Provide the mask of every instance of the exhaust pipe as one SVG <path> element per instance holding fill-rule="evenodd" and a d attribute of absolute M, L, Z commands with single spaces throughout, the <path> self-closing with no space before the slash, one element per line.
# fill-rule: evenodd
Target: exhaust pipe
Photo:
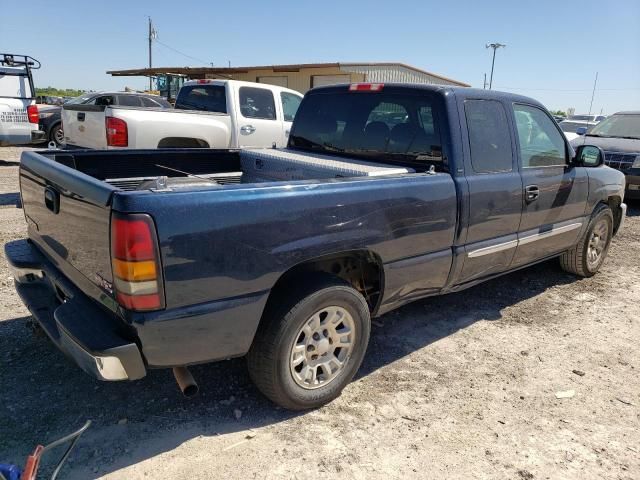
<path fill-rule="evenodd" d="M 199 388 L 190 371 L 185 367 L 173 367 L 173 373 L 177 383 L 184 396 L 188 398 L 195 396 L 198 392 Z"/>

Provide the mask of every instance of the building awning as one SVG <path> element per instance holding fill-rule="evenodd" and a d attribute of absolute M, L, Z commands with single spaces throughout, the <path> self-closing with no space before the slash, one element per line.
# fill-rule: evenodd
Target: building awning
<path fill-rule="evenodd" d="M 243 74 L 258 70 L 268 70 L 279 73 L 298 72 L 303 69 L 338 68 L 350 72 L 367 73 L 371 81 L 375 81 L 376 73 L 394 71 L 394 81 L 403 82 L 415 82 L 428 77 L 439 80 L 443 83 L 454 85 L 469 87 L 469 84 L 405 64 L 394 62 L 380 62 L 376 63 L 362 62 L 360 63 L 317 63 L 301 64 L 254 66 L 232 67 L 158 67 L 108 71 L 105 73 L 115 76 L 142 76 L 175 75 L 182 75 L 192 78 L 205 78 L 209 76 L 218 76 L 222 78 L 228 77 L 234 74 Z"/>

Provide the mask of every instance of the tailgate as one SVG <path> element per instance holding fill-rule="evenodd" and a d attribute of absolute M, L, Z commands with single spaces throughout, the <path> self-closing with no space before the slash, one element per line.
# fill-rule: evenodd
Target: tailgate
<path fill-rule="evenodd" d="M 64 105 L 61 112 L 64 135 L 66 144 L 86 148 L 98 148 L 103 149 L 107 147 L 105 120 L 106 111 L 105 113 L 106 106 L 70 104 L 72 105 Z"/>
<path fill-rule="evenodd" d="M 95 298 L 99 291 L 110 293 L 112 278 L 110 258 L 110 205 L 112 195 L 116 188 L 50 159 L 36 152 L 24 152 L 21 157 L 20 172 L 20 183 L 22 202 L 30 238 L 68 278 L 88 295 Z"/>

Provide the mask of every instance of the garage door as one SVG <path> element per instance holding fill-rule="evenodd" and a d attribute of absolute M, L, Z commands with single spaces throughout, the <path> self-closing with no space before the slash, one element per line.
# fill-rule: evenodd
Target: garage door
<path fill-rule="evenodd" d="M 321 86 L 338 84 L 345 83 L 351 83 L 350 74 L 343 74 L 341 75 L 316 75 L 312 76 L 312 87 L 316 87 Z"/>
<path fill-rule="evenodd" d="M 288 78 L 285 76 L 257 76 L 257 82 L 271 85 L 284 87 L 288 87 Z"/>

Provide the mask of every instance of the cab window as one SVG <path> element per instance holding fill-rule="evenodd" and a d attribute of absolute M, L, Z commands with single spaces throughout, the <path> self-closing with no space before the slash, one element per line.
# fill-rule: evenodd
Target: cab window
<path fill-rule="evenodd" d="M 240 106 L 240 110 L 243 117 L 260 119 L 275 120 L 276 116 L 275 104 L 273 95 L 271 91 L 266 89 L 250 87 L 241 87 L 239 90 Z"/>
<path fill-rule="evenodd" d="M 566 146 L 563 136 L 549 116 L 540 109 L 529 105 L 513 104 L 520 150 L 520 155 L 523 168 L 531 168 L 557 166 L 566 166 Z"/>
<path fill-rule="evenodd" d="M 302 100 L 302 97 L 286 92 L 281 92 L 281 97 L 282 105 L 284 116 L 284 120 L 288 122 L 292 122 L 293 121 L 298 108 Z"/>

